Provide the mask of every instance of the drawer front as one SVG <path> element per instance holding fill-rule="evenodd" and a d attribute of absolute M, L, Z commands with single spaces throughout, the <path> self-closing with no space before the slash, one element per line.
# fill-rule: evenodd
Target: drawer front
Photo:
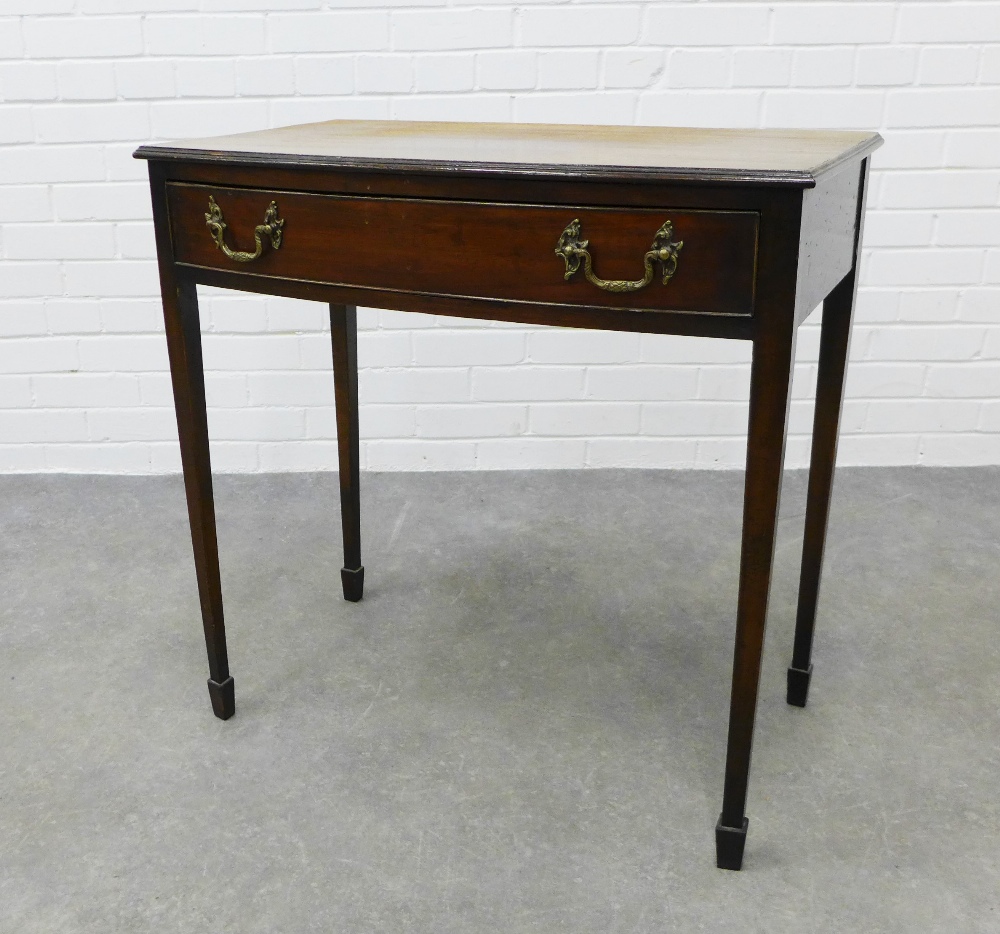
<path fill-rule="evenodd" d="M 753 212 L 553 206 L 344 196 L 228 188 L 172 182 L 167 187 L 175 260 L 187 264 L 284 278 L 394 291 L 504 299 L 524 302 L 640 310 L 669 310 L 749 316 L 752 312 L 759 215 Z"/>

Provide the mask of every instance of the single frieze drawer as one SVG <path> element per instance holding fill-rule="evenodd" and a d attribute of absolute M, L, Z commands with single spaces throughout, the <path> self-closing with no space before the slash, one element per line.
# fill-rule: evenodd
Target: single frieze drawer
<path fill-rule="evenodd" d="M 168 199 L 175 260 L 181 264 L 336 285 L 437 295 L 479 297 L 570 306 L 675 311 L 748 316 L 752 315 L 758 227 L 757 212 L 657 208 L 625 209 L 346 196 L 230 188 L 186 183 L 167 183 Z"/>

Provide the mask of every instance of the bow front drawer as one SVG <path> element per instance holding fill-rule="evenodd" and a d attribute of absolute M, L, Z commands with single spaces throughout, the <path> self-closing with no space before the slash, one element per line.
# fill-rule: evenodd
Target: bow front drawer
<path fill-rule="evenodd" d="M 607 208 L 346 196 L 243 189 L 172 182 L 167 186 L 171 230 L 177 263 L 296 280 L 390 291 L 500 299 L 571 306 L 657 311 L 664 310 L 748 316 L 752 314 L 758 225 L 756 212 L 657 208 Z"/>

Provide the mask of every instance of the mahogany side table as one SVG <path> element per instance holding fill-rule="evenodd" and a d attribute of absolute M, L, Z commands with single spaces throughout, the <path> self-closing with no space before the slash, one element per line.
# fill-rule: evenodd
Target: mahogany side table
<path fill-rule="evenodd" d="M 223 137 L 140 147 L 135 156 L 148 159 L 159 272 L 194 554 L 210 671 L 209 691 L 215 715 L 225 720 L 234 714 L 234 683 L 228 666 L 219 569 L 196 285 L 201 284 L 321 301 L 330 305 L 345 565 L 341 572 L 345 599 L 361 600 L 364 576 L 360 548 L 356 305 L 512 322 L 750 340 L 752 344 L 748 445 L 738 605 L 723 804 L 716 830 L 717 865 L 739 870 L 749 824 L 745 810 L 797 326 L 818 303 L 823 303 L 818 382 L 798 609 L 786 701 L 804 707 L 812 674 L 811 651 L 856 286 L 869 157 L 882 141 L 877 134 L 845 132 L 335 121 Z"/>

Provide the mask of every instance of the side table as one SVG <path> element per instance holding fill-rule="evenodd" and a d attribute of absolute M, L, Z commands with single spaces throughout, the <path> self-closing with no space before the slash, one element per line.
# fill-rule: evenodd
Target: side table
<path fill-rule="evenodd" d="M 142 146 L 135 155 L 148 161 L 159 271 L 193 545 L 210 672 L 209 691 L 215 715 L 226 720 L 235 712 L 234 687 L 227 656 L 211 474 L 197 284 L 322 301 L 330 305 L 345 563 L 341 573 L 345 599 L 359 601 L 363 591 L 360 533 L 356 304 L 489 320 L 750 340 L 752 353 L 745 503 L 727 758 L 722 810 L 716 829 L 717 866 L 740 869 L 747 835 L 746 798 L 772 564 L 797 326 L 818 303 L 823 303 L 817 394 L 797 620 L 787 691 L 788 703 L 805 706 L 812 672 L 811 652 L 855 294 L 869 157 L 882 141 L 877 134 L 835 131 L 790 131 L 337 121 L 200 140 Z"/>

